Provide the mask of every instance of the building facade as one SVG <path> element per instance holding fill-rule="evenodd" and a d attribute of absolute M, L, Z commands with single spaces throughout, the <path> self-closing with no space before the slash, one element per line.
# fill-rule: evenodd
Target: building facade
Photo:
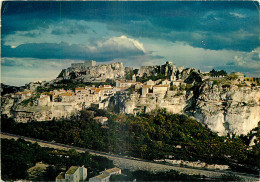
<path fill-rule="evenodd" d="M 84 166 L 80 167 L 76 166 L 72 166 L 65 172 L 61 172 L 56 178 L 56 182 L 73 182 L 86 181 L 87 175 L 87 168 L 83 167 Z"/>

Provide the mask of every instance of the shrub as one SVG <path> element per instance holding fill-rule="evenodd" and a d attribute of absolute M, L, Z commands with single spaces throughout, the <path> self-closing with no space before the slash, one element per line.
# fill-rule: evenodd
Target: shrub
<path fill-rule="evenodd" d="M 174 91 L 177 90 L 177 86 L 173 85 L 171 87 L 170 85 L 170 90 Z"/>

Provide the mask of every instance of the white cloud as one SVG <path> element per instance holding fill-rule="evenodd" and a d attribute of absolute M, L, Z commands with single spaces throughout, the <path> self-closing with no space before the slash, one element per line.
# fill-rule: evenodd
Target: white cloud
<path fill-rule="evenodd" d="M 260 47 L 257 48 L 252 51 L 248 53 L 244 53 L 240 56 L 234 56 L 233 62 L 234 62 L 236 66 L 244 67 L 245 68 L 254 68 L 259 69 L 259 74 L 260 72 Z"/>
<path fill-rule="evenodd" d="M 239 54 L 234 55 L 232 61 L 231 61 L 226 64 L 222 66 L 219 66 L 218 69 L 224 69 L 228 71 L 229 72 L 241 72 L 247 76 L 255 77 L 259 77 L 260 75 L 260 47 L 257 48 L 250 52 L 242 52 Z"/>
<path fill-rule="evenodd" d="M 142 42 L 144 42 L 148 51 L 153 51 L 152 55 L 162 55 L 166 58 L 165 59 L 160 61 L 164 61 L 166 60 L 171 61 L 178 66 L 193 67 L 197 69 L 199 69 L 203 71 L 210 71 L 212 68 L 220 66 L 232 61 L 235 55 L 241 56 L 243 52 L 226 50 L 212 50 L 194 47 L 186 43 L 182 42 L 171 43 L 171 42 L 161 40 L 157 40 L 157 42 L 145 41 L 147 40 L 142 39 Z"/>
<path fill-rule="evenodd" d="M 141 43 L 137 40 L 129 38 L 124 35 L 123 35 L 119 37 L 113 37 L 109 39 L 104 42 L 98 42 L 98 47 L 99 49 L 114 50 L 112 49 L 121 50 L 126 50 L 124 49 L 133 50 L 138 50 L 143 52 L 144 53 L 145 53 L 145 49 L 142 43 Z"/>
<path fill-rule="evenodd" d="M 230 15 L 232 15 L 239 18 L 245 18 L 246 16 L 240 13 L 230 12 Z"/>

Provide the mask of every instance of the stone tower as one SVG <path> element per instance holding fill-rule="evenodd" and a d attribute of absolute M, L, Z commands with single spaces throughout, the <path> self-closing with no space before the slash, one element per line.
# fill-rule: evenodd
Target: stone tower
<path fill-rule="evenodd" d="M 135 82 L 136 82 L 136 75 L 134 75 L 136 74 L 132 75 L 132 81 Z"/>

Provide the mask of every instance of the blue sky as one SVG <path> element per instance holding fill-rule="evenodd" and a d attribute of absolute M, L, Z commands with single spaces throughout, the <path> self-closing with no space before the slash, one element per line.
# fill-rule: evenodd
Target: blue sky
<path fill-rule="evenodd" d="M 123 62 L 125 66 L 138 67 L 144 65 L 161 64 L 167 61 L 171 61 L 178 66 L 193 67 L 202 71 L 209 71 L 214 68 L 218 70 L 223 69 L 229 72 L 235 72 L 239 71 L 249 76 L 260 76 L 259 13 L 259 5 L 257 1 L 200 1 L 186 2 L 182 1 L 162 2 L 89 2 L 71 2 L 67 1 L 61 2 L 23 2 L 3 2 L 1 10 L 1 21 L 2 25 L 1 36 L 1 50 L 2 54 L 1 67 L 1 78 L 3 83 L 14 85 L 23 85 L 29 82 L 39 80 L 50 80 L 55 78 L 63 68 L 67 68 L 72 62 L 81 62 L 85 60 L 95 60 L 102 63 L 118 61 Z"/>

